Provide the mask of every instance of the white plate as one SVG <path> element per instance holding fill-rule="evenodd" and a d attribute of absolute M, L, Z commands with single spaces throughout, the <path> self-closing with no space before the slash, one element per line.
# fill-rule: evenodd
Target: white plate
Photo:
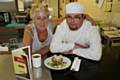
<path fill-rule="evenodd" d="M 54 56 L 52 56 L 50 57 L 46 59 L 45 59 L 44 63 L 47 68 L 55 70 L 60 70 L 68 68 L 71 64 L 71 60 L 69 58 L 65 57 L 63 57 L 63 62 L 67 62 L 66 63 L 63 67 L 57 68 L 50 65 L 47 63 L 52 63 L 52 57 Z"/>

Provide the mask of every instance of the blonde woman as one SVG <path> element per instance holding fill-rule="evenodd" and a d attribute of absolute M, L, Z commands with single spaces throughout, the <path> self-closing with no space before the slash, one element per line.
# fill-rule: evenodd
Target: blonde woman
<path fill-rule="evenodd" d="M 31 47 L 32 53 L 36 52 L 41 54 L 42 55 L 46 55 L 49 51 L 49 45 L 51 41 L 53 33 L 52 35 L 52 27 L 51 23 L 49 19 L 49 12 L 47 8 L 48 7 L 42 6 L 39 8 L 35 9 L 32 13 L 31 17 L 32 19 L 31 23 L 26 26 L 24 32 L 23 41 L 23 45 L 25 46 L 30 45 Z"/>

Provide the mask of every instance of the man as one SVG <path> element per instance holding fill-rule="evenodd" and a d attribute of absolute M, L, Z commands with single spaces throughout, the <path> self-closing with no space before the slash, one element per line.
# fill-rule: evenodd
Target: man
<path fill-rule="evenodd" d="M 93 26 L 89 21 L 84 18 L 84 6 L 78 3 L 74 2 L 66 5 L 66 19 L 59 25 L 58 26 L 52 40 L 50 47 L 51 52 L 54 53 L 62 53 L 66 55 L 72 54 L 70 55 L 76 55 L 82 60 L 80 68 L 78 72 L 73 72 L 71 78 L 75 77 L 74 78 L 73 80 L 93 80 L 93 77 L 96 73 L 96 69 L 97 71 L 96 65 L 101 58 L 102 53 L 101 44 L 101 40 L 99 32 L 96 26 Z"/>

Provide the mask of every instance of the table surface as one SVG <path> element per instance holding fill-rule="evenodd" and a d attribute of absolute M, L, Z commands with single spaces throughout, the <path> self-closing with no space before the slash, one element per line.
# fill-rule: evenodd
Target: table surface
<path fill-rule="evenodd" d="M 102 32 L 101 31 L 102 36 L 105 36 L 106 38 L 113 39 L 118 39 L 119 38 L 120 40 L 120 29 L 119 29 L 115 27 L 103 27 L 101 28 Z"/>
<path fill-rule="evenodd" d="M 13 68 L 12 55 L 10 53 L 0 53 L 0 80 L 16 80 L 16 78 L 15 78 L 15 74 L 14 74 L 14 67 Z M 36 69 L 38 71 L 38 70 L 42 70 L 42 77 L 39 79 L 38 80 L 52 80 L 51 74 L 50 71 L 44 65 L 42 65 L 42 69 L 40 69 L 38 68 L 38 70 Z M 35 70 L 34 67 L 33 70 Z M 34 80 L 36 80 L 35 78 Z M 36 73 L 37 74 L 37 73 Z M 37 75 L 36 75 L 37 76 Z M 39 75 L 38 75 L 39 76 Z M 47 76 L 47 77 L 46 77 Z"/>

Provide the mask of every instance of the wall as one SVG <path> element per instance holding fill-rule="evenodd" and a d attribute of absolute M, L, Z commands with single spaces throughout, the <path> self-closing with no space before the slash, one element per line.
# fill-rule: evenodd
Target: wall
<path fill-rule="evenodd" d="M 52 16 L 56 18 L 58 18 L 58 0 L 48 0 L 48 6 L 51 8 L 53 8 L 53 11 L 51 13 Z"/>
<path fill-rule="evenodd" d="M 112 12 L 113 10 L 112 14 L 113 18 L 112 17 L 112 22 L 115 26 L 120 27 L 120 20 L 117 19 L 120 19 L 120 0 L 113 0 L 113 5 Z"/>
<path fill-rule="evenodd" d="M 100 8 L 98 7 L 95 0 L 78 0 L 78 2 L 82 3 L 85 7 L 85 13 L 89 14 L 89 15 L 95 19 L 95 20 L 102 21 L 101 23 L 111 23 L 111 22 L 116 25 L 116 24 L 120 26 L 120 21 L 118 20 L 120 17 L 120 8 L 119 10 L 120 6 L 120 0 L 113 0 L 112 5 L 113 3 L 112 8 L 112 12 L 105 12 L 106 8 L 106 1 L 108 0 L 104 0 L 104 3 L 102 7 Z"/>
<path fill-rule="evenodd" d="M 113 23 L 117 26 L 120 26 L 120 20 L 118 20 L 120 17 L 120 0 L 113 0 L 113 3 L 112 12 L 105 12 L 105 7 L 106 7 L 105 3 L 106 5 L 106 0 L 104 0 L 104 3 L 102 7 L 100 8 L 97 6 L 96 1 L 97 0 L 78 0 L 78 2 L 82 3 L 85 7 L 85 13 L 89 14 L 91 17 L 98 21 L 101 21 L 101 23 L 108 23 L 112 22 Z M 12 14 L 13 16 L 16 11 L 15 2 L 5 2 L 7 3 L 0 2 L 0 11 L 10 11 Z M 55 17 L 58 18 L 58 2 L 59 0 L 47 0 L 48 2 L 49 7 L 53 8 L 53 12 L 50 13 Z M 60 12 L 61 15 L 64 16 L 64 12 L 65 4 L 61 4 L 63 5 L 59 7 L 62 9 Z M 70 0 L 60 0 L 60 3 L 63 2 L 68 1 Z M 27 4 L 28 6 L 28 1 Z M 26 7 L 26 4 L 25 5 Z"/>
<path fill-rule="evenodd" d="M 65 5 L 70 1 L 68 0 L 59 0 L 59 11 L 60 9 L 59 13 L 59 17 L 65 17 Z"/>
<path fill-rule="evenodd" d="M 85 13 L 87 13 L 88 14 L 96 20 L 105 21 L 102 23 L 110 22 L 112 17 L 111 18 L 111 13 L 107 12 L 104 12 L 104 8 L 103 10 L 104 5 L 103 3 L 103 7 L 99 8 L 97 5 L 95 0 L 78 0 L 78 2 L 82 3 L 85 7 Z"/>

